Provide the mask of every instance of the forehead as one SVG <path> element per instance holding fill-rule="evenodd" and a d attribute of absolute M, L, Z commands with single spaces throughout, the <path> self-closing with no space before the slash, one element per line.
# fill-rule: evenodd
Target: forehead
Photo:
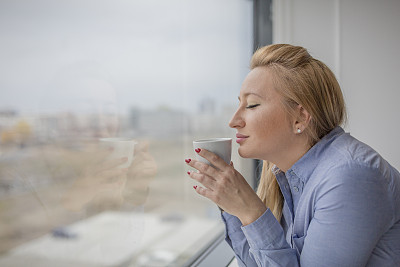
<path fill-rule="evenodd" d="M 262 97 L 267 97 L 275 93 L 273 82 L 272 75 L 267 67 L 257 67 L 250 71 L 243 83 L 241 88 L 240 95 L 242 96 L 246 96 L 250 94 L 254 94 L 258 95 Z"/>

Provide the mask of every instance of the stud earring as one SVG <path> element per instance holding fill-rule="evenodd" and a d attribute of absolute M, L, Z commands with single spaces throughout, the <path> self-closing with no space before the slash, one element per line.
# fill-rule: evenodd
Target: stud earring
<path fill-rule="evenodd" d="M 301 133 L 301 129 L 298 128 L 297 131 L 297 133 Z"/>

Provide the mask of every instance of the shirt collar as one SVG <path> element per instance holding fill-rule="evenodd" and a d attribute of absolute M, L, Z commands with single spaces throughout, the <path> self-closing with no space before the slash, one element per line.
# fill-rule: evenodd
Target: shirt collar
<path fill-rule="evenodd" d="M 296 162 L 287 172 L 293 173 L 294 172 L 300 179 L 304 184 L 306 183 L 319 162 L 321 155 L 330 143 L 334 141 L 338 137 L 344 133 L 344 131 L 339 125 L 326 135 L 319 141 Z M 282 171 L 276 166 L 272 167 L 272 172 L 276 175 Z"/>
<path fill-rule="evenodd" d="M 272 172 L 275 176 L 281 172 L 283 172 L 275 165 L 273 165 L 271 169 Z"/>

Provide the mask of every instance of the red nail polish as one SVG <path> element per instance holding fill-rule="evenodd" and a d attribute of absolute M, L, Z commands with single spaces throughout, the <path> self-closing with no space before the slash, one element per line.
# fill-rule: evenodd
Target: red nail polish
<path fill-rule="evenodd" d="M 194 150 L 198 153 L 202 150 L 200 148 L 198 148 Z"/>
<path fill-rule="evenodd" d="M 197 186 L 193 186 L 194 189 L 197 189 Z"/>
<path fill-rule="evenodd" d="M 187 171 L 187 174 L 190 175 L 190 171 Z"/>
<path fill-rule="evenodd" d="M 190 163 L 191 159 L 185 159 L 186 164 L 187 163 Z"/>

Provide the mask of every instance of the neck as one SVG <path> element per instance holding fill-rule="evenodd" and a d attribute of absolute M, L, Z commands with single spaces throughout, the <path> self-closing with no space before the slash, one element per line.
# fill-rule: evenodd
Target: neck
<path fill-rule="evenodd" d="M 305 141 L 305 138 L 302 138 L 290 146 L 285 150 L 283 150 L 277 158 L 272 161 L 280 170 L 285 172 L 291 168 L 304 154 L 306 154 L 311 147 L 309 144 L 307 138 Z"/>

